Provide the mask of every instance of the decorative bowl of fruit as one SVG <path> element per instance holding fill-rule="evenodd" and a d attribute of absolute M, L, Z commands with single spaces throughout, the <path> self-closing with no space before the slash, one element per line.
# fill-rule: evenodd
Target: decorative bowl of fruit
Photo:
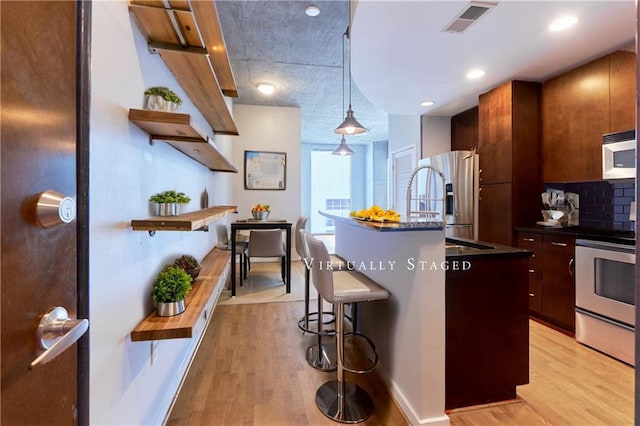
<path fill-rule="evenodd" d="M 254 219 L 261 220 L 267 220 L 270 213 L 269 205 L 259 204 L 257 204 L 252 207 L 251 212 Z"/>

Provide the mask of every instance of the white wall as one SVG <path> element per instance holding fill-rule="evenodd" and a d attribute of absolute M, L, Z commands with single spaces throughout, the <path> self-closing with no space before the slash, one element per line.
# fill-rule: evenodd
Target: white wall
<path fill-rule="evenodd" d="M 389 114 L 389 128 L 388 151 L 389 153 L 394 152 L 409 146 L 414 146 L 419 158 L 419 154 L 421 139 L 421 127 L 420 116 L 414 115 L 407 115 Z"/>
<path fill-rule="evenodd" d="M 148 135 L 127 119 L 128 108 L 142 108 L 144 89 L 157 85 L 168 86 L 186 100 L 180 111 L 192 114 L 200 128 L 210 130 L 205 120 L 190 102 L 160 58 L 148 52 L 145 39 L 139 31 L 125 1 L 93 2 L 91 61 L 90 186 L 90 422 L 97 425 L 160 424 L 165 416 L 194 347 L 196 339 L 160 340 L 155 364 L 150 363 L 150 342 L 130 342 L 130 332 L 152 310 L 151 285 L 158 271 L 177 256 L 188 252 L 201 260 L 215 244 L 215 232 L 158 232 L 153 238 L 145 232 L 133 232 L 130 226 L 131 219 L 142 219 L 151 215 L 149 196 L 162 190 L 174 189 L 186 192 L 193 199 L 185 211 L 199 210 L 200 193 L 207 187 L 211 204 L 231 204 L 230 193 L 231 175 L 212 172 L 162 142 L 156 142 L 154 146 L 148 145 Z M 230 156 L 231 141 L 227 138 L 216 138 L 221 149 Z"/>
<path fill-rule="evenodd" d="M 233 204 L 238 206 L 238 218 L 251 217 L 250 209 L 253 205 L 258 203 L 270 205 L 271 211 L 270 218 L 286 219 L 294 223 L 301 214 L 301 115 L 300 108 L 234 105 L 234 119 L 240 135 L 232 138 L 233 150 L 232 162 L 238 167 L 239 173 L 233 176 L 232 191 L 233 195 Z M 286 190 L 244 190 L 244 150 L 286 152 Z"/>
<path fill-rule="evenodd" d="M 422 126 L 421 139 L 422 154 L 420 158 L 428 157 L 450 151 L 451 149 L 451 117 L 421 116 L 421 122 Z"/>

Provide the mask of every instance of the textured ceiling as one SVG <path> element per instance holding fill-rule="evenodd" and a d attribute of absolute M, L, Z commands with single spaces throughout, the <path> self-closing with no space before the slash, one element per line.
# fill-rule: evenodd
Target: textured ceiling
<path fill-rule="evenodd" d="M 342 70 L 343 55 L 342 51 L 343 37 L 348 21 L 347 1 L 313 1 L 321 10 L 320 16 L 312 17 L 305 15 L 304 8 L 312 2 L 294 1 L 238 1 L 218 0 L 216 4 L 239 94 L 235 104 L 300 107 L 302 120 L 302 142 L 339 144 L 341 137 L 332 131 L 344 120 L 347 105 L 343 109 Z M 370 131 L 366 134 L 348 137 L 348 143 L 364 143 L 388 139 L 387 113 L 369 103 L 352 84 L 352 103 L 356 118 Z M 276 86 L 275 93 L 268 96 L 256 91 L 256 84 L 268 81 Z M 348 78 L 348 55 L 344 54 L 345 78 Z M 348 104 L 348 81 L 344 90 Z"/>

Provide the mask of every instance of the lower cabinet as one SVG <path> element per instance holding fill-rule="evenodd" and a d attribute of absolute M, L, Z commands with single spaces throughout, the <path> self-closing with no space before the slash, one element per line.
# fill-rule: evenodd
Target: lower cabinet
<path fill-rule="evenodd" d="M 469 262 L 471 268 L 456 270 L 452 268 L 446 271 L 446 329 L 445 408 L 450 409 L 517 398 L 516 387 L 529 382 L 529 316 L 527 306 L 527 276 L 528 256 L 496 255 L 492 256 L 475 256 L 446 258 L 450 261 Z"/>
<path fill-rule="evenodd" d="M 519 231 L 516 235 L 518 247 L 530 250 L 534 253 L 529 262 L 529 308 L 531 313 L 566 331 L 575 333 L 575 297 L 574 264 L 575 238 L 571 236 L 560 236 L 558 235 Z"/>

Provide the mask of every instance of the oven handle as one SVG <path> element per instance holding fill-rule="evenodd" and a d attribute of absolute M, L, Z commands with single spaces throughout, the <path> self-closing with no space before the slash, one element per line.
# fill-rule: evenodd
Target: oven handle
<path fill-rule="evenodd" d="M 612 251 L 632 254 L 636 253 L 635 246 L 630 246 L 612 243 L 608 243 L 597 241 L 577 239 L 576 242 L 576 246 L 579 246 Z"/>

